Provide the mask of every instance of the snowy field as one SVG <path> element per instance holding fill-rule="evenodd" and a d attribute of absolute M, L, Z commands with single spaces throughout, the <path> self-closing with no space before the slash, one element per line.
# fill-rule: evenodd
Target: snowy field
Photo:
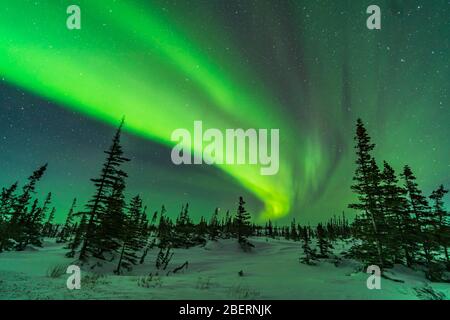
<path fill-rule="evenodd" d="M 367 274 L 361 271 L 361 265 L 353 260 L 343 259 L 336 263 L 336 259 L 322 260 L 314 266 L 300 264 L 298 260 L 302 251 L 299 242 L 261 238 L 254 238 L 255 249 L 249 253 L 242 252 L 234 240 L 222 240 L 218 242 L 209 242 L 206 246 L 187 249 L 174 249 L 174 256 L 167 269 L 158 276 L 151 278 L 147 275 L 156 273 L 155 259 L 158 252 L 156 248 L 149 252 L 144 264 L 135 266 L 132 272 L 119 276 L 113 274 L 114 264 L 105 265 L 92 271 L 89 266 L 82 266 L 81 290 L 69 290 L 66 286 L 67 275 L 64 270 L 74 260 L 65 257 L 64 245 L 45 240 L 43 248 L 28 247 L 24 252 L 5 252 L 0 254 L 0 299 L 347 299 L 429 299 L 436 298 L 447 299 L 450 295 L 450 284 L 431 283 L 424 278 L 423 272 L 397 267 L 388 273 L 388 277 L 404 281 L 398 282 L 386 279 L 381 279 L 381 290 L 369 290 L 366 286 Z M 167 271 L 172 270 L 188 261 L 188 269 L 176 274 L 166 275 Z M 335 253 L 339 255 L 347 245 L 343 244 L 335 247 Z M 62 271 L 50 276 L 50 270 L 55 270 L 58 265 Z"/>

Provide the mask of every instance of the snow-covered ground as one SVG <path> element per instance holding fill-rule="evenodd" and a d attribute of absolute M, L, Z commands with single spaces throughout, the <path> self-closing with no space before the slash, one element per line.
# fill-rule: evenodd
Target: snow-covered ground
<path fill-rule="evenodd" d="M 415 271 L 399 266 L 388 273 L 389 277 L 405 281 L 402 283 L 382 278 L 381 283 L 381 290 L 367 290 L 366 281 L 369 275 L 361 271 L 360 263 L 343 258 L 337 266 L 333 260 L 323 260 L 314 266 L 300 264 L 298 260 L 302 252 L 299 242 L 261 238 L 254 238 L 255 249 L 249 253 L 242 252 L 234 240 L 222 240 L 218 242 L 209 242 L 206 246 L 187 249 L 175 249 L 173 258 L 165 272 L 160 272 L 160 276 L 150 279 L 147 275 L 156 273 L 155 259 L 158 252 L 156 248 L 149 252 L 144 264 L 135 266 L 132 272 L 119 276 L 113 274 L 114 264 L 102 267 L 102 275 L 86 266 L 82 266 L 81 290 L 69 290 L 66 286 L 67 274 L 63 273 L 56 277 L 51 277 L 47 274 L 58 265 L 63 270 L 74 260 L 65 257 L 64 245 L 45 240 L 43 248 L 29 248 L 22 252 L 5 252 L 0 254 L 0 299 L 431 299 L 433 295 L 446 299 L 450 294 L 450 284 L 431 283 L 424 278 L 423 272 Z M 165 275 L 169 271 L 181 265 L 186 261 L 190 262 L 188 269 L 176 274 Z M 345 243 L 335 247 L 335 252 L 340 253 L 345 247 Z M 243 275 L 238 274 L 242 269 Z"/>

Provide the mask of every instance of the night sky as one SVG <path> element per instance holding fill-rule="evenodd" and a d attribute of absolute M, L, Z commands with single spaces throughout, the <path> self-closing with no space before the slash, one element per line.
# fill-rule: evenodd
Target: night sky
<path fill-rule="evenodd" d="M 172 216 L 178 214 L 182 204 L 189 201 L 192 214 L 210 216 L 215 207 L 235 211 L 237 199 L 242 194 L 255 218 L 287 221 L 295 217 L 302 223 L 315 223 L 345 211 L 350 215 L 355 214 L 346 207 L 353 197 L 350 190 L 354 168 L 353 141 L 355 120 L 361 116 L 377 145 L 375 154 L 379 162 L 386 159 L 399 171 L 404 164 L 410 164 L 427 196 L 439 184 L 450 185 L 450 0 L 418 1 L 325 1 L 231 1 L 105 1 L 46 1 L 2 0 L 0 9 L 0 185 L 5 186 L 17 180 L 23 182 L 38 165 L 48 162 L 50 167 L 39 188 L 40 193 L 52 191 L 59 221 L 65 216 L 73 197 L 77 196 L 81 208 L 94 190 L 89 179 L 97 176 L 114 131 L 124 114 L 126 119 L 123 147 L 131 162 L 127 164 L 127 195 L 142 194 L 151 212 L 165 204 Z M 194 120 L 202 120 L 205 128 L 280 128 L 280 170 L 276 176 L 260 176 L 258 165 L 176 166 L 171 162 L 171 132 L 178 128 L 192 129 Z M 366 8 L 372 4 L 380 5 L 382 15 L 382 30 L 368 30 Z M 81 30 L 67 30 L 66 9 L 72 3 L 81 7 Z"/>

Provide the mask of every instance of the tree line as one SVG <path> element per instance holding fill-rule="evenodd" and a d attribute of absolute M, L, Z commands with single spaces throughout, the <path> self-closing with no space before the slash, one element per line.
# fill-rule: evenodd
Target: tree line
<path fill-rule="evenodd" d="M 47 195 L 41 205 L 36 195 L 36 185 L 45 173 L 47 165 L 40 166 L 20 189 L 18 183 L 2 189 L 0 197 L 0 251 L 23 250 L 29 245 L 41 246 L 43 237 L 56 238 L 57 242 L 66 244 L 67 256 L 83 263 L 89 263 L 93 260 L 115 264 L 115 273 L 121 274 L 132 269 L 133 265 L 144 262 L 150 249 L 157 247 L 159 251 L 156 261 L 157 267 L 165 269 L 172 256 L 171 248 L 186 248 L 205 244 L 207 240 L 234 238 L 244 251 L 250 251 L 254 247 L 249 237 L 283 238 L 300 242 L 303 254 L 299 262 L 313 265 L 318 260 L 334 257 L 333 248 L 337 241 L 350 241 L 354 244 L 345 255 L 367 264 L 375 264 L 384 269 L 400 263 L 408 267 L 424 267 L 428 278 L 435 281 L 443 280 L 444 271 L 449 270 L 450 222 L 443 200 L 447 190 L 441 185 L 427 198 L 423 195 L 409 166 L 405 166 L 398 178 L 392 166 L 385 161 L 381 170 L 372 154 L 374 146 L 363 123 L 359 118 L 356 127 L 356 167 L 352 189 L 358 200 L 348 206 L 358 212 L 352 223 L 343 215 L 312 227 L 302 225 L 293 219 L 289 226 L 276 226 L 270 220 L 264 225 L 257 225 L 251 222 L 251 217 L 245 206 L 244 198 L 240 197 L 235 213 L 228 211 L 223 215 L 217 207 L 208 220 L 202 216 L 198 222 L 194 222 L 190 215 L 188 202 L 183 205 L 175 221 L 169 217 L 164 205 L 159 210 L 149 215 L 140 194 L 127 201 L 125 195 L 127 174 L 122 165 L 130 160 L 124 156 L 120 142 L 123 120 L 115 133 L 98 176 L 91 180 L 96 189 L 86 205 L 79 211 L 75 198 L 63 224 L 54 224 L 55 210 L 51 205 L 51 192 Z"/>

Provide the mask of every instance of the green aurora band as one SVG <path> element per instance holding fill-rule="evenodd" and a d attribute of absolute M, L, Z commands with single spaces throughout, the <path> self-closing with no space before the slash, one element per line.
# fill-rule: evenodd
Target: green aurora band
<path fill-rule="evenodd" d="M 398 166 L 407 162 L 418 168 L 418 176 L 434 174 L 448 180 L 448 163 L 439 162 L 426 169 L 427 156 L 414 151 L 427 145 L 431 142 L 409 143 L 411 130 L 424 137 L 430 133 L 427 126 L 417 125 L 417 117 L 429 124 L 442 116 L 429 112 L 429 105 L 448 104 L 449 98 L 440 94 L 444 85 L 449 83 L 448 60 L 447 69 L 438 73 L 429 71 L 435 67 L 445 65 L 445 57 L 437 56 L 425 66 L 419 62 L 432 46 L 436 52 L 448 52 L 448 43 L 442 42 L 450 33 L 441 29 L 445 23 L 445 12 L 436 18 L 433 37 L 424 31 L 417 32 L 415 41 L 428 41 L 417 50 L 404 51 L 406 41 L 403 32 L 412 32 L 412 26 L 421 20 L 419 15 L 413 15 L 410 22 L 395 19 L 395 12 L 386 9 L 382 27 L 392 32 L 370 32 L 365 27 L 367 1 L 347 4 L 347 15 L 339 18 L 339 1 L 325 1 L 320 4 L 309 1 L 290 2 L 294 39 L 302 44 L 302 65 L 307 66 L 300 74 L 288 66 L 290 44 L 277 43 L 286 31 L 275 22 L 284 18 L 273 11 L 270 2 L 248 3 L 257 19 L 275 15 L 268 28 L 260 33 L 273 40 L 277 62 L 283 69 L 289 102 L 271 89 L 258 67 L 252 64 L 228 31 L 221 27 L 220 21 L 209 15 L 218 5 L 214 2 L 167 4 L 161 0 L 144 5 L 136 1 L 75 1 L 81 7 L 82 29 L 70 31 L 65 28 L 67 1 L 2 1 L 0 27 L 0 75 L 9 82 L 96 119 L 115 125 L 122 116 L 126 115 L 126 130 L 170 147 L 174 144 L 170 139 L 172 131 L 178 128 L 192 129 L 194 120 L 202 120 L 205 128 L 280 128 L 280 172 L 274 176 L 261 176 L 257 166 L 243 165 L 217 165 L 260 199 L 265 206 L 259 217 L 277 219 L 293 212 L 335 212 L 337 205 L 347 200 L 352 168 L 351 140 L 354 120 L 360 116 L 368 120 L 370 129 L 381 146 L 380 154 Z M 433 132 L 432 143 L 449 140 L 445 132 Z M 405 107 L 413 111 L 413 117 L 400 122 Z M 434 159 L 445 159 L 445 150 L 437 150 Z M 398 1 L 378 1 L 383 9 Z M 287 111 L 286 105 L 294 105 L 296 117 Z M 386 55 L 386 48 L 398 52 L 398 56 Z M 407 69 L 398 61 L 412 62 Z M 355 19 L 350 23 L 349 12 L 353 11 Z M 407 154 L 412 159 L 402 159 L 398 156 Z M 396 88 L 386 87 L 395 80 Z M 411 0 L 407 7 L 416 5 Z"/>

